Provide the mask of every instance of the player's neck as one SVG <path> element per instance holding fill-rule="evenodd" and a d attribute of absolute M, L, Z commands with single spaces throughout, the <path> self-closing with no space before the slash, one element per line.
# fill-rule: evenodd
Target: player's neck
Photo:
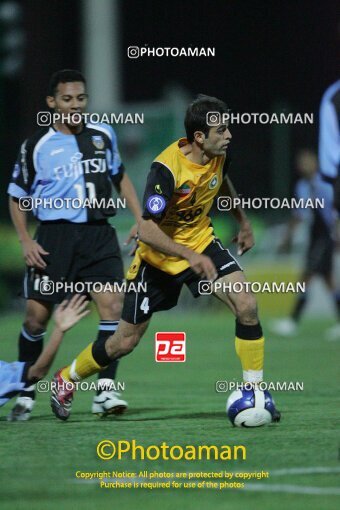
<path fill-rule="evenodd" d="M 188 142 L 188 144 L 184 146 L 180 149 L 183 154 L 192 162 L 199 165 L 203 166 L 207 164 L 211 159 L 205 153 L 202 149 L 194 144 L 189 144 Z"/>
<path fill-rule="evenodd" d="M 71 135 L 79 134 L 83 129 L 83 125 L 82 124 L 74 126 L 69 125 L 67 124 L 59 123 L 55 123 L 53 126 L 55 130 L 60 132 L 64 134 Z"/>

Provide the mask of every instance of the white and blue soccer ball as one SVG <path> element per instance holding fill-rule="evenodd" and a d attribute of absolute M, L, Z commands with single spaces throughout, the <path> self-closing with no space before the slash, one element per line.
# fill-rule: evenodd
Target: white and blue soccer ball
<path fill-rule="evenodd" d="M 275 411 L 275 403 L 271 395 L 267 390 L 263 391 L 259 389 L 239 389 L 232 392 L 227 401 L 227 415 L 233 425 L 240 427 L 257 427 L 269 424 L 272 422 Z"/>

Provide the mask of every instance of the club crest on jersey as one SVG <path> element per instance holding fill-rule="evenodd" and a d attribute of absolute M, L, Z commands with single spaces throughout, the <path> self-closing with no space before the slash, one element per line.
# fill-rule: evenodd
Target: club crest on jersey
<path fill-rule="evenodd" d="M 95 135 L 93 136 L 92 137 L 92 142 L 95 147 L 100 150 L 104 148 L 105 144 L 102 136 L 100 135 Z"/>
<path fill-rule="evenodd" d="M 215 174 L 210 181 L 209 184 L 209 189 L 213 189 L 217 186 L 218 182 L 218 178 Z"/>
<path fill-rule="evenodd" d="M 157 214 L 161 212 L 165 209 L 166 203 L 165 199 L 161 196 L 157 195 L 151 195 L 148 199 L 146 205 L 146 206 L 148 210 L 151 214 Z"/>
<path fill-rule="evenodd" d="M 189 185 L 184 183 L 184 184 L 175 190 L 175 193 L 184 196 L 182 195 L 186 195 L 190 194 L 191 190 L 190 186 Z"/>

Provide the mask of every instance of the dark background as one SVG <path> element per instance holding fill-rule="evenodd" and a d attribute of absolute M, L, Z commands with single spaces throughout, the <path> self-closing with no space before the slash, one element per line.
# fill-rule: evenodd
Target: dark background
<path fill-rule="evenodd" d="M 181 84 L 192 96 L 200 92 L 218 96 L 226 101 L 233 111 L 246 112 L 272 112 L 275 104 L 285 105 L 291 112 L 314 112 L 317 118 L 320 99 L 325 88 L 339 77 L 339 22 L 335 1 L 301 0 L 246 1 L 237 0 L 185 1 L 119 0 L 122 57 L 123 101 L 159 100 L 168 84 Z M 46 109 L 44 100 L 49 76 L 59 68 L 82 68 L 81 48 L 82 40 L 80 0 L 27 0 L 16 2 L 22 9 L 22 14 L 14 24 L 24 35 L 23 43 L 15 51 L 20 54 L 22 65 L 13 75 L 3 74 L 1 80 L 1 161 L 2 215 L 7 215 L 5 190 L 20 143 L 36 129 L 35 118 L 37 110 Z M 266 191 L 265 184 L 271 171 L 269 126 L 235 126 L 234 131 L 233 149 L 240 171 L 234 178 L 236 184 L 247 177 L 249 194 Z M 207 46 L 216 48 L 216 58 L 146 58 L 131 61 L 126 55 L 126 47 L 135 45 L 141 46 L 146 44 L 153 46 Z M 299 146 L 317 146 L 317 123 L 312 126 L 296 126 L 290 133 L 291 157 Z M 2 40 L 7 28 L 2 20 L 0 28 Z M 1 52 L 3 58 L 9 50 L 2 43 Z M 292 165 L 291 172 L 293 181 L 294 170 Z"/>

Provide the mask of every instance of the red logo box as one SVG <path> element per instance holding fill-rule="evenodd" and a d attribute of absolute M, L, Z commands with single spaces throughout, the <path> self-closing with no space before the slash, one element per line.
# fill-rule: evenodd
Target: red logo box
<path fill-rule="evenodd" d="M 186 362 L 186 333 L 182 332 L 157 332 L 155 335 L 155 358 L 156 362 Z"/>

